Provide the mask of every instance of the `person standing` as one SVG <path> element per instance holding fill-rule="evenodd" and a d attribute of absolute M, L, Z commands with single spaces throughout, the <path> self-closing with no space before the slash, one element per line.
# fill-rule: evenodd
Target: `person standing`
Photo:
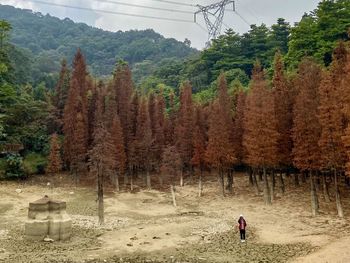
<path fill-rule="evenodd" d="M 238 225 L 240 233 L 240 236 L 241 242 L 245 242 L 245 231 L 246 233 L 245 229 L 247 225 L 245 220 L 242 214 L 241 214 L 239 218 L 238 223 L 240 225 Z"/>

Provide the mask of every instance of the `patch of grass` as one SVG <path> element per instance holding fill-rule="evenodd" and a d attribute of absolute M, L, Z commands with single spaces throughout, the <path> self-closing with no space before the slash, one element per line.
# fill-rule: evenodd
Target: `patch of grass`
<path fill-rule="evenodd" d="M 6 165 L 6 160 L 4 158 L 0 158 L 0 180 L 2 177 L 3 179 L 5 175 Z"/>
<path fill-rule="evenodd" d="M 23 162 L 24 169 L 26 174 L 28 175 L 39 174 L 43 174 L 46 166 L 47 160 L 43 155 L 36 153 L 31 153 L 27 155 L 26 155 Z"/>

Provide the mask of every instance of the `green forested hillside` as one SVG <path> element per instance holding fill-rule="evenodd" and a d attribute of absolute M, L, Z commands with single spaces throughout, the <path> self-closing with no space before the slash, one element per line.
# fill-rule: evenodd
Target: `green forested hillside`
<path fill-rule="evenodd" d="M 64 57 L 70 62 L 78 47 L 85 55 L 89 64 L 91 72 L 95 75 L 100 76 L 109 75 L 118 59 L 122 59 L 128 62 L 132 66 L 145 60 L 152 64 L 161 61 L 162 59 L 174 57 L 181 59 L 197 52 L 195 49 L 191 48 L 187 45 L 174 39 L 167 39 L 150 29 L 141 31 L 135 30 L 125 32 L 119 31 L 114 33 L 95 28 L 82 23 L 75 23 L 71 20 L 67 18 L 62 20 L 52 16 L 34 12 L 30 10 L 17 9 L 11 6 L 0 5 L 0 19 L 4 19 L 10 22 L 12 26 L 12 31 L 10 41 L 18 47 L 25 49 L 20 52 L 25 53 L 25 57 L 30 57 L 34 62 L 36 68 L 42 73 L 50 73 L 59 71 L 60 61 Z M 137 77 L 141 77 L 145 72 L 141 71 Z"/>
<path fill-rule="evenodd" d="M 197 57 L 189 59 L 184 63 L 170 63 L 159 66 L 151 77 L 144 81 L 145 86 L 155 85 L 155 83 L 163 83 L 176 88 L 183 80 L 190 80 L 193 85 L 193 91 L 197 93 L 196 96 L 201 102 L 210 100 L 214 95 L 216 85 L 215 82 L 220 72 L 224 72 L 231 86 L 239 82 L 247 87 L 254 63 L 259 60 L 271 78 L 273 57 L 276 51 L 280 50 L 285 59 L 285 63 L 289 71 L 293 71 L 304 56 L 312 57 L 323 66 L 327 66 L 331 63 L 333 50 L 340 40 L 349 41 L 348 31 L 350 27 L 350 1 L 346 0 L 333 1 L 329 0 L 320 2 L 316 10 L 304 14 L 300 22 L 292 25 L 282 18 L 278 19 L 276 24 L 269 27 L 264 24 L 258 25 L 251 25 L 251 29 L 247 33 L 239 34 L 230 29 L 213 41 L 211 47 L 201 52 Z"/>

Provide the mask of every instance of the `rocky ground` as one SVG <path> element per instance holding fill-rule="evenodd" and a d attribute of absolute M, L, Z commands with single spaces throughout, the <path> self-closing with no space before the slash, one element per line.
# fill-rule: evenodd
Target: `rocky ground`
<path fill-rule="evenodd" d="M 81 263 L 124 262 L 281 262 L 327 262 L 327 257 L 323 254 L 331 254 L 334 262 L 346 262 L 341 259 L 348 257 L 347 248 L 335 244 L 343 238 L 350 238 L 350 225 L 348 219 L 337 219 L 334 202 L 326 204 L 320 194 L 321 214 L 314 219 L 310 214 L 308 184 L 295 189 L 287 179 L 287 193 L 283 195 L 277 192 L 274 203 L 271 207 L 264 205 L 261 194 L 256 194 L 254 189 L 249 188 L 247 178 L 242 174 L 235 177 L 235 194 L 224 198 L 220 197 L 216 181 L 207 180 L 204 186 L 203 197 L 198 198 L 196 184 L 189 184 L 182 188 L 177 188 L 177 208 L 172 206 L 170 193 L 156 190 L 131 193 L 124 191 L 119 193 L 107 192 L 105 202 L 105 214 L 106 222 L 102 227 L 97 224 L 97 208 L 95 190 L 88 188 L 76 188 L 70 185 L 55 183 L 56 187 L 48 188 L 45 182 L 23 183 L 0 183 L 0 262 L 32 263 L 61 262 Z M 67 201 L 67 212 L 71 215 L 73 222 L 72 236 L 69 241 L 48 243 L 26 241 L 23 235 L 28 203 L 45 195 Z M 237 216 L 243 212 L 248 222 L 247 243 L 240 243 L 236 226 Z M 344 209 L 346 216 L 350 211 L 349 189 L 342 189 Z M 337 248 L 343 249 L 332 254 Z"/>

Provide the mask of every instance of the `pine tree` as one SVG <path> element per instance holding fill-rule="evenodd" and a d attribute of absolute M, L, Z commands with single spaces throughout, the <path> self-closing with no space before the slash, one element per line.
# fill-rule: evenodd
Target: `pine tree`
<path fill-rule="evenodd" d="M 262 168 L 264 176 L 264 196 L 266 204 L 271 204 L 271 194 L 266 171 L 267 168 L 273 168 L 277 166 L 277 141 L 279 134 L 277 130 L 277 124 L 274 105 L 274 101 L 272 91 L 269 90 L 262 70 L 260 64 L 257 63 L 254 68 L 250 90 L 246 100 L 246 111 L 244 117 L 244 127 L 243 144 L 246 150 L 246 161 L 252 168 Z"/>
<path fill-rule="evenodd" d="M 50 147 L 50 153 L 48 159 L 48 165 L 46 169 L 46 172 L 49 174 L 54 174 L 60 172 L 62 168 L 62 162 L 60 154 L 60 145 L 59 143 L 58 136 L 55 132 L 52 136 L 51 134 Z"/>

